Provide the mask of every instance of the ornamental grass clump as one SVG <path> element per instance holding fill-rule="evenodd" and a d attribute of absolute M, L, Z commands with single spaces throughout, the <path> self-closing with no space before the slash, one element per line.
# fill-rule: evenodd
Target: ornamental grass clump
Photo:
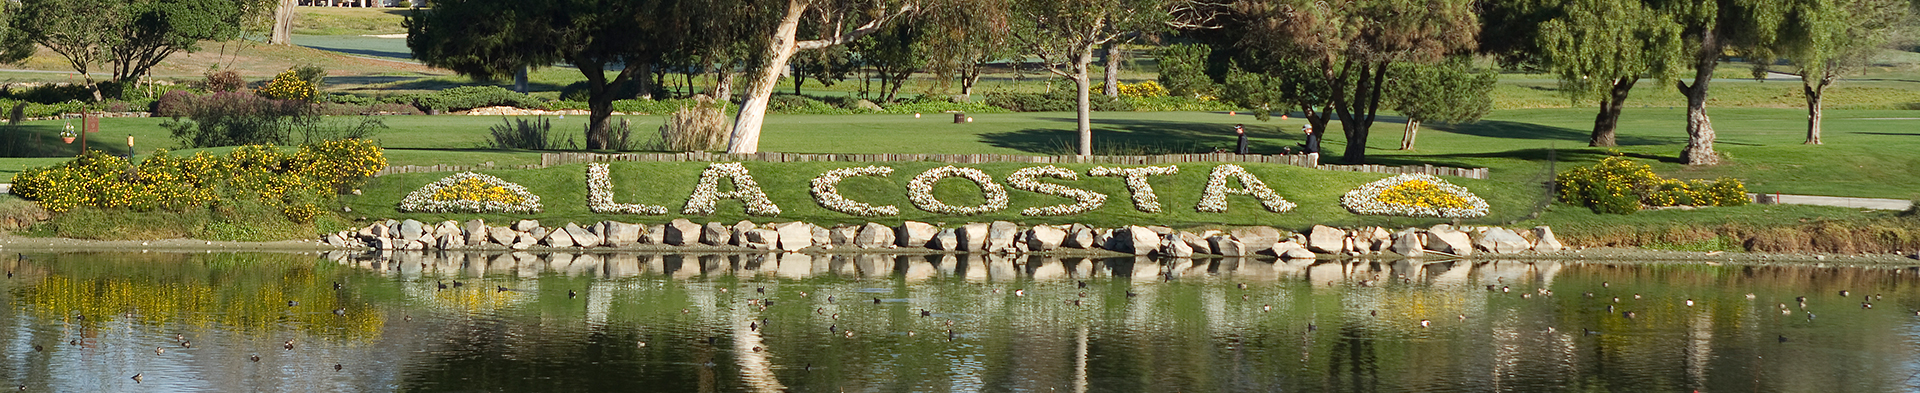
<path fill-rule="evenodd" d="M 716 104 L 704 101 L 696 105 L 683 107 L 671 114 L 659 130 L 661 136 L 659 150 L 672 151 L 708 151 L 725 149 L 729 133 L 726 116 L 721 107 Z"/>
<path fill-rule="evenodd" d="M 1646 207 L 1691 206 L 1738 206 L 1750 203 L 1743 183 L 1736 179 L 1722 178 L 1713 181 L 1695 180 L 1685 181 L 1658 177 L 1647 164 L 1635 162 L 1622 156 L 1611 156 L 1592 166 L 1580 167 L 1559 174 L 1556 179 L 1560 199 L 1563 203 L 1590 208 L 1596 213 L 1609 214 L 1629 214 Z"/>

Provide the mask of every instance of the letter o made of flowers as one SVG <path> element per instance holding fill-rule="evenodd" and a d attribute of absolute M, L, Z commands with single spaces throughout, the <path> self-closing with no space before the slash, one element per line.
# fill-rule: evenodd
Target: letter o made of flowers
<path fill-rule="evenodd" d="M 975 215 L 1003 210 L 1009 205 L 1009 198 L 1005 189 L 984 172 L 974 168 L 964 168 L 952 166 L 945 166 L 926 171 L 912 179 L 908 185 L 908 197 L 918 209 L 934 213 L 952 215 Z M 940 180 L 949 177 L 961 177 L 972 181 L 978 185 L 985 197 L 986 202 L 980 206 L 962 207 L 951 206 L 940 201 L 933 195 L 933 186 Z"/>
<path fill-rule="evenodd" d="M 1078 180 L 1080 176 L 1074 171 L 1049 165 L 1048 166 L 1023 168 L 1008 176 L 1008 183 L 1014 189 L 1075 199 L 1078 203 L 1039 207 L 1027 208 L 1022 211 L 1022 215 L 1031 216 L 1057 216 L 1082 214 L 1101 207 L 1108 196 L 1103 194 L 1058 184 L 1037 182 L 1035 178 L 1041 176 L 1070 180 Z"/>
<path fill-rule="evenodd" d="M 888 176 L 893 172 L 893 168 L 878 166 L 843 168 L 831 170 L 812 180 L 811 191 L 817 202 L 827 209 L 862 217 L 892 216 L 899 214 L 899 208 L 893 205 L 877 206 L 850 200 L 840 194 L 837 188 L 838 183 L 848 177 L 859 176 Z"/>

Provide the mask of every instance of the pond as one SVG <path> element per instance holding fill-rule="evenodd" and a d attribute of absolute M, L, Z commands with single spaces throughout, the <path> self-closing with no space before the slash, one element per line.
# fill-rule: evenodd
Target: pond
<path fill-rule="evenodd" d="M 6 256 L 0 290 L 0 384 L 36 391 L 1217 391 L 1893 391 L 1920 390 L 1920 291 L 1911 268 L 1723 265 L 1577 261 L 1327 261 L 1106 259 L 932 255 L 732 255 L 415 253 L 398 255 L 234 253 L 29 253 Z"/>

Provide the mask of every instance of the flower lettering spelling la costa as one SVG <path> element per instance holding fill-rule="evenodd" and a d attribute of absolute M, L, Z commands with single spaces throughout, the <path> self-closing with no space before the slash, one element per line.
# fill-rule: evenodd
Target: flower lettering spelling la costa
<path fill-rule="evenodd" d="M 1092 176 L 1123 176 L 1132 196 L 1136 209 L 1143 212 L 1154 213 L 1162 212 L 1161 206 L 1153 189 L 1148 181 L 1148 176 L 1177 174 L 1179 168 L 1175 166 L 1150 166 L 1131 168 L 1096 167 L 1088 173 Z"/>
<path fill-rule="evenodd" d="M 1368 183 L 1346 193 L 1341 199 L 1342 206 L 1355 214 L 1439 218 L 1477 218 L 1488 214 L 1488 203 L 1463 187 L 1451 184 L 1434 176 L 1421 174 L 1403 174 Z"/>
<path fill-rule="evenodd" d="M 609 214 L 664 215 L 668 211 L 666 207 L 657 205 L 637 204 L 627 204 L 615 202 L 610 177 L 609 165 L 602 163 L 590 163 L 587 168 L 587 177 L 588 193 L 587 204 L 590 210 L 596 213 Z"/>
<path fill-rule="evenodd" d="M 1009 201 L 1007 193 L 1003 187 L 993 181 L 991 177 L 979 169 L 950 166 L 944 166 L 927 171 L 913 178 L 908 184 L 908 196 L 915 206 L 925 211 L 941 214 L 956 215 L 975 215 L 1003 210 L 1008 207 Z M 942 178 L 957 176 L 970 180 L 979 186 L 986 200 L 982 205 L 966 207 L 952 206 L 938 200 L 933 194 L 933 185 Z"/>
<path fill-rule="evenodd" d="M 489 175 L 470 172 L 461 172 L 427 185 L 407 195 L 400 203 L 399 210 L 407 212 L 451 213 L 503 213 L 526 214 L 541 212 L 540 198 L 521 186 Z"/>
<path fill-rule="evenodd" d="M 1043 176 L 1069 180 L 1079 180 L 1078 173 L 1074 171 L 1049 165 L 1050 166 L 1021 168 L 1007 178 L 1009 185 L 1016 189 L 1038 193 L 1064 197 L 1076 200 L 1075 204 L 1027 208 L 1022 210 L 1022 215 L 1031 216 L 1057 216 L 1082 214 L 1101 207 L 1108 196 L 1102 194 L 1057 184 L 1037 182 L 1034 177 Z"/>
<path fill-rule="evenodd" d="M 715 203 L 721 199 L 736 199 L 744 203 L 746 212 L 751 215 L 762 216 L 778 216 L 782 210 L 771 201 L 753 179 L 742 164 L 736 163 L 713 163 L 702 174 L 699 182 L 681 213 L 691 215 L 711 215 L 715 213 Z M 728 178 L 736 190 L 728 192 L 718 192 L 718 184 L 721 177 Z"/>
<path fill-rule="evenodd" d="M 847 177 L 860 176 L 889 176 L 893 171 L 891 167 L 874 166 L 843 168 L 831 170 L 811 181 L 811 193 L 820 205 L 828 209 L 857 216 L 868 217 L 890 216 L 899 215 L 899 208 L 893 205 L 877 206 L 850 200 L 839 194 L 837 184 Z"/>
<path fill-rule="evenodd" d="M 1249 173 L 1241 165 L 1225 164 L 1214 168 L 1204 189 L 1201 200 L 1195 209 L 1200 212 L 1227 213 L 1227 194 L 1252 196 L 1260 200 L 1266 209 L 1276 213 L 1289 211 L 1296 205 L 1280 196 L 1256 177 Z M 1243 189 L 1228 189 L 1226 185 L 1229 176 L 1242 183 Z"/>

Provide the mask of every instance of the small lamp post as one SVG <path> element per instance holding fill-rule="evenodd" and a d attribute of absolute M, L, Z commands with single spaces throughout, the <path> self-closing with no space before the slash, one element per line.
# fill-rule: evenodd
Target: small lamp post
<path fill-rule="evenodd" d="M 128 152 L 127 156 L 130 163 L 135 156 L 135 140 L 133 135 L 129 134 L 127 138 Z"/>

